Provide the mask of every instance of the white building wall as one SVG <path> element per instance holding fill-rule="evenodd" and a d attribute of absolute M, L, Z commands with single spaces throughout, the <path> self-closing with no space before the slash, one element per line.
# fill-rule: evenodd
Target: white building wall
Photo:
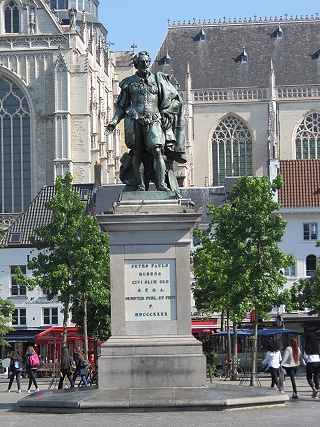
<path fill-rule="evenodd" d="M 319 258 L 320 254 L 320 248 L 315 247 L 317 240 L 304 240 L 303 228 L 303 224 L 317 223 L 318 227 L 318 241 L 320 238 L 319 234 L 320 218 L 320 208 L 307 208 L 301 209 L 295 208 L 297 209 L 281 209 L 280 211 L 284 220 L 288 222 L 285 231 L 282 242 L 278 243 L 281 250 L 287 254 L 295 256 L 296 262 L 296 275 L 287 277 L 287 282 L 284 288 L 289 288 L 297 281 L 301 278 L 303 279 L 307 277 L 306 270 L 306 259 L 308 255 L 314 255 Z"/>
<path fill-rule="evenodd" d="M 1 286 L 0 291 L 0 296 L 2 299 L 9 300 L 14 303 L 16 308 L 21 308 L 26 309 L 26 324 L 19 325 L 13 324 L 12 325 L 16 330 L 23 329 L 33 329 L 37 330 L 35 334 L 39 333 L 41 328 L 44 330 L 52 326 L 59 325 L 61 326 L 63 321 L 63 316 L 60 311 L 62 306 L 57 299 L 48 300 L 39 287 L 36 287 L 33 291 L 27 290 L 26 292 L 26 296 L 11 296 L 11 266 L 26 266 L 28 261 L 38 254 L 37 249 L 27 248 L 2 248 L 0 251 L 0 282 Z M 44 324 L 43 308 L 58 308 L 58 323 L 52 324 Z M 27 275 L 30 276 L 31 272 L 27 269 Z M 73 326 L 69 319 L 68 326 Z"/>

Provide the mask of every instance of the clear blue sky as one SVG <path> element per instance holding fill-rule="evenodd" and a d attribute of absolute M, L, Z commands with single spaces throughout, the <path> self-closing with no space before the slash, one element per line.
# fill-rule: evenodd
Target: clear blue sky
<path fill-rule="evenodd" d="M 154 58 L 166 34 L 168 25 L 168 18 L 172 21 L 191 21 L 195 18 L 202 21 L 223 19 L 224 15 L 228 19 L 250 18 L 257 14 L 258 19 L 265 16 L 274 18 L 284 16 L 287 12 L 288 16 L 314 15 L 320 11 L 320 4 L 318 0 L 231 0 L 227 1 L 217 0 L 162 0 L 154 1 L 107 0 L 100 0 L 99 18 L 108 31 L 108 42 L 115 44 L 109 46 L 112 51 L 131 50 L 132 43 L 138 44 L 138 50 L 148 50 L 153 58 Z"/>

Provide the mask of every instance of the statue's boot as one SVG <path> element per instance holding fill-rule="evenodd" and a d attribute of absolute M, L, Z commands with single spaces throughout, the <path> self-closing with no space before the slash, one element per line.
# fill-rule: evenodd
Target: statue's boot
<path fill-rule="evenodd" d="M 170 191 L 168 187 L 165 183 L 160 183 L 162 184 L 158 185 L 157 190 L 160 191 Z"/>

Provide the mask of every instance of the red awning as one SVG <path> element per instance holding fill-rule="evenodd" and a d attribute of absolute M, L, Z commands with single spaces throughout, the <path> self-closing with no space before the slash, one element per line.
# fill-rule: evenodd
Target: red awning
<path fill-rule="evenodd" d="M 54 342 L 58 343 L 62 341 L 63 331 L 63 327 L 57 326 L 53 326 L 35 336 L 35 344 L 39 345 L 40 344 L 44 345 L 42 344 L 54 343 Z M 81 335 L 77 335 L 78 328 L 76 327 L 69 326 L 68 328 L 67 326 L 67 343 L 71 344 L 72 343 L 76 340 L 83 340 L 83 336 Z"/>
<path fill-rule="evenodd" d="M 220 326 L 217 325 L 217 319 L 212 319 L 214 320 L 192 320 L 192 333 L 198 333 L 207 332 L 211 332 L 219 329 L 220 331 Z"/>

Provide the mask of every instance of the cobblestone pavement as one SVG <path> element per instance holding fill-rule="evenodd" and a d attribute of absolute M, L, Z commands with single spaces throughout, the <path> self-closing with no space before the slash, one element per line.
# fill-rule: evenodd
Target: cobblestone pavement
<path fill-rule="evenodd" d="M 96 426 L 103 427 L 169 427 L 173 426 L 186 427 L 204 427 L 211 426 L 228 427 L 253 426 L 257 427 L 275 425 L 297 427 L 303 425 L 318 425 L 320 420 L 320 400 L 312 400 L 311 391 L 304 376 L 300 376 L 296 379 L 300 398 L 296 400 L 292 399 L 284 406 L 278 407 L 256 408 L 217 412 L 210 411 L 186 412 L 119 413 L 103 414 L 98 413 L 84 414 L 42 414 L 20 413 L 16 402 L 26 396 L 26 391 L 27 380 L 22 380 L 22 394 L 16 394 L 16 387 L 14 383 L 11 393 L 6 393 L 8 379 L 0 378 L 0 426 L 15 427 L 26 423 L 43 427 L 60 427 L 68 425 L 68 427 Z M 219 382 L 225 387 L 232 388 L 236 396 L 240 389 L 237 382 L 214 380 Z M 260 379 L 262 387 L 270 387 L 270 379 L 268 375 Z M 39 379 L 39 386 L 42 391 L 48 388 L 48 379 Z M 291 385 L 288 379 L 285 385 L 286 393 L 291 396 Z"/>

